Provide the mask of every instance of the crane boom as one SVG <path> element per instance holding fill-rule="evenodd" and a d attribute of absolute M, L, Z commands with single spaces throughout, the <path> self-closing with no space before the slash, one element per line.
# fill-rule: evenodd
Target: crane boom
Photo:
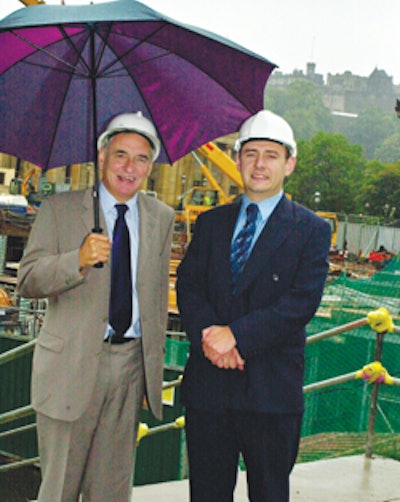
<path fill-rule="evenodd" d="M 45 1 L 43 0 L 19 0 L 21 3 L 28 7 L 31 6 L 43 4 L 45 4 Z"/>
<path fill-rule="evenodd" d="M 243 182 L 240 174 L 238 169 L 237 169 L 235 161 L 230 158 L 227 154 L 218 148 L 216 144 L 212 142 L 208 142 L 197 149 L 202 154 L 208 159 L 222 172 L 234 183 L 241 188 L 243 188 Z"/>

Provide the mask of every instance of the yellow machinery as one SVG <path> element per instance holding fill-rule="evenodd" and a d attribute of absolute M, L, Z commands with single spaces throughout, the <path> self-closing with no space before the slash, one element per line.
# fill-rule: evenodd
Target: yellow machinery
<path fill-rule="evenodd" d="M 54 192 L 54 188 L 55 184 L 48 181 L 46 176 L 42 176 L 42 170 L 37 166 L 32 165 L 23 178 L 13 178 L 10 183 L 9 191 L 11 195 L 23 195 L 31 206 L 39 206 L 44 197 Z"/>
<path fill-rule="evenodd" d="M 27 197 L 31 191 L 38 192 L 38 187 L 39 179 L 41 175 L 41 170 L 38 166 L 33 166 L 29 171 L 22 181 L 21 186 L 21 194 Z"/>
<path fill-rule="evenodd" d="M 337 247 L 337 243 L 338 223 L 338 219 L 336 213 L 330 212 L 317 211 L 316 214 L 326 220 L 329 224 L 331 228 L 331 251 L 336 251 Z"/>
<path fill-rule="evenodd" d="M 234 161 L 224 152 L 217 147 L 214 143 L 209 142 L 199 148 L 198 151 L 209 160 L 224 174 L 235 183 L 238 187 L 243 188 L 243 184 L 242 179 Z"/>
<path fill-rule="evenodd" d="M 181 210 L 177 210 L 175 219 L 176 223 L 172 249 L 172 259 L 170 263 L 169 306 L 169 310 L 170 314 L 177 314 L 175 286 L 176 276 L 176 269 L 184 254 L 187 245 L 190 241 L 192 228 L 199 214 L 200 214 L 216 206 L 232 202 L 238 196 L 235 194 L 230 196 L 226 194 L 212 174 L 210 169 L 202 162 L 196 152 L 192 153 L 204 177 L 207 181 L 207 186 L 196 186 L 191 188 L 185 195 L 181 203 Z M 235 162 L 226 153 L 221 150 L 213 142 L 208 142 L 197 150 L 200 153 L 206 158 L 241 189 L 243 188 L 243 183 Z"/>
<path fill-rule="evenodd" d="M 188 191 L 181 202 L 181 211 L 176 214 L 176 222 L 183 222 L 188 223 L 191 227 L 195 222 L 198 215 L 216 206 L 234 201 L 235 195 L 228 196 L 221 187 L 209 169 L 200 159 L 196 152 L 191 153 L 196 160 L 204 177 L 208 182 L 207 186 L 195 186 Z M 209 142 L 199 148 L 198 152 L 211 161 L 215 166 L 241 189 L 243 188 L 242 179 L 234 161 L 224 152 L 217 147 L 214 143 Z"/>
<path fill-rule="evenodd" d="M 27 7 L 41 4 L 45 4 L 44 0 L 20 0 L 20 2 L 27 6 Z"/>

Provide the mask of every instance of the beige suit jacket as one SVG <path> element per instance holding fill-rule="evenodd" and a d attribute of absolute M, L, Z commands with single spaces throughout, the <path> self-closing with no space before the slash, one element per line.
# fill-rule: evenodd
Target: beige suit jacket
<path fill-rule="evenodd" d="M 48 298 L 48 307 L 34 352 L 32 378 L 32 404 L 35 410 L 55 419 L 74 421 L 82 415 L 88 405 L 95 383 L 103 339 L 108 319 L 110 283 L 110 261 L 102 268 L 91 268 L 86 270 L 83 278 L 79 272 L 78 265 L 79 248 L 87 234 L 93 229 L 93 205 L 91 190 L 58 194 L 44 200 L 32 229 L 25 254 L 20 264 L 18 276 L 18 291 L 25 298 Z M 139 261 L 136 281 L 140 307 L 147 401 L 154 415 L 161 418 L 161 393 L 167 314 L 169 262 L 173 224 L 173 212 L 171 208 L 145 194 L 139 193 L 138 200 L 140 227 Z M 101 227 L 105 228 L 104 218 L 101 213 Z"/>

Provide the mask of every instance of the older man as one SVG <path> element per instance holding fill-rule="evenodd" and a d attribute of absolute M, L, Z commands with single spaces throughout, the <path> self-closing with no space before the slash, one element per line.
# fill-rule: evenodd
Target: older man
<path fill-rule="evenodd" d="M 98 163 L 103 175 L 99 191 L 103 234 L 91 232 L 93 214 L 91 190 L 71 192 L 50 197 L 43 202 L 33 228 L 19 269 L 18 290 L 25 297 L 47 297 L 49 301 L 47 313 L 35 348 L 32 378 L 32 402 L 37 414 L 38 438 L 42 472 L 42 482 L 38 498 L 40 502 L 77 501 L 81 493 L 83 501 L 99 502 L 104 501 L 127 502 L 131 495 L 133 462 L 136 434 L 144 394 L 153 413 L 160 418 L 164 344 L 167 314 L 168 274 L 174 211 L 160 202 L 138 191 L 151 172 L 153 163 L 159 154 L 160 144 L 153 124 L 139 112 L 120 115 L 113 119 L 98 141 Z M 104 267 L 93 267 L 100 262 Z"/>

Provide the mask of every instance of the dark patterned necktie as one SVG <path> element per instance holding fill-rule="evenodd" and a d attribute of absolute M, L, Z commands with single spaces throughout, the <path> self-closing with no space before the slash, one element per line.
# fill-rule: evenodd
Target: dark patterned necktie
<path fill-rule="evenodd" d="M 129 233 L 125 219 L 125 214 L 129 207 L 124 204 L 116 204 L 115 207 L 117 209 L 118 215 L 114 228 L 113 234 L 112 257 L 111 286 L 110 303 L 109 322 L 111 326 L 115 331 L 115 337 L 122 337 L 131 325 L 132 319 L 132 286 L 131 269 L 130 242 Z"/>
<path fill-rule="evenodd" d="M 236 289 L 237 280 L 244 267 L 244 266 L 249 254 L 256 227 L 256 222 L 258 214 L 258 206 L 252 202 L 246 209 L 247 215 L 246 223 L 233 242 L 231 249 L 231 262 L 232 280 L 233 290 Z"/>

